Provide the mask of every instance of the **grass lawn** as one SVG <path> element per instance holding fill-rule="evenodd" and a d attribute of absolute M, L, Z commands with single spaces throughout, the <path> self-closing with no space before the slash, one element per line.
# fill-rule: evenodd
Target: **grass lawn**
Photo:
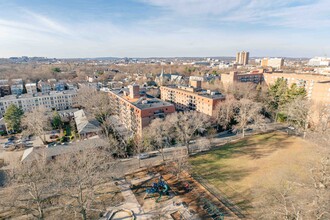
<path fill-rule="evenodd" d="M 253 214 L 253 203 L 258 201 L 257 196 L 259 187 L 275 188 L 284 180 L 289 177 L 298 180 L 306 180 L 308 177 L 308 165 L 318 157 L 314 146 L 301 138 L 290 136 L 282 132 L 274 132 L 272 133 L 251 136 L 236 142 L 226 144 L 214 150 L 191 157 L 190 160 L 194 172 L 202 176 L 218 189 L 225 193 L 229 198 L 245 211 Z"/>

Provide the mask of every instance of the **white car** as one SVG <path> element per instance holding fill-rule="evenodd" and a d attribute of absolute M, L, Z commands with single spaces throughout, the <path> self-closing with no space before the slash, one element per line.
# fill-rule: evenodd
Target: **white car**
<path fill-rule="evenodd" d="M 136 157 L 139 159 L 146 159 L 150 157 L 150 155 L 146 153 L 141 153 L 143 154 L 140 154 Z"/>

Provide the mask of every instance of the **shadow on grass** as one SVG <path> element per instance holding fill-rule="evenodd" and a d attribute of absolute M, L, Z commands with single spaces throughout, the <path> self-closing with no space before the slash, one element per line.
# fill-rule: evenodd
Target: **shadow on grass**
<path fill-rule="evenodd" d="M 238 182 L 244 178 L 255 172 L 259 168 L 244 168 L 244 164 L 238 164 L 238 166 L 227 165 L 228 160 L 242 157 L 242 161 L 237 160 L 242 163 L 246 160 L 257 160 L 267 156 L 280 149 L 288 147 L 291 143 L 287 135 L 280 133 L 268 133 L 265 134 L 250 136 L 235 142 L 226 144 L 207 152 L 203 152 L 195 155 L 190 158 L 190 162 L 193 168 L 193 171 L 203 177 L 211 184 L 217 188 L 238 206 L 243 210 L 249 211 L 252 207 L 251 202 L 253 201 L 249 190 L 243 193 L 239 193 L 225 183 L 229 181 Z"/>
<path fill-rule="evenodd" d="M 192 165 L 197 165 L 200 163 L 206 163 L 210 161 L 215 160 L 238 157 L 246 155 L 251 157 L 251 159 L 259 159 L 269 155 L 278 149 L 282 149 L 287 147 L 291 143 L 288 139 L 287 135 L 276 133 L 269 133 L 247 137 L 241 140 L 232 143 L 228 143 L 206 152 L 202 152 L 192 156 L 191 159 L 195 164 Z"/>

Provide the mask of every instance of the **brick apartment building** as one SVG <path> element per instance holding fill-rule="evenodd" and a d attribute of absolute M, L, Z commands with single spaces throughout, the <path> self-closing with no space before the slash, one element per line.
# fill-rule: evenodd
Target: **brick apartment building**
<path fill-rule="evenodd" d="M 225 87 L 231 84 L 238 82 L 266 83 L 268 85 L 274 84 L 278 78 L 282 78 L 286 80 L 289 87 L 294 83 L 297 85 L 305 88 L 307 93 L 307 97 L 315 104 L 321 103 L 330 105 L 330 77 L 328 76 L 312 74 L 283 73 L 269 73 L 263 72 L 261 68 L 260 70 L 250 73 L 245 73 L 231 72 L 228 74 L 221 74 L 221 81 Z"/>
<path fill-rule="evenodd" d="M 259 70 L 251 73 L 241 73 L 233 71 L 229 73 L 221 74 L 221 81 L 225 87 L 236 82 L 249 82 L 258 84 L 264 81 L 264 77 L 263 70 Z"/>
<path fill-rule="evenodd" d="M 107 91 L 110 97 L 113 101 L 113 105 L 116 113 L 117 130 L 124 127 L 128 132 L 142 136 L 143 129 L 149 125 L 153 119 L 158 118 L 163 118 L 167 115 L 176 111 L 174 105 L 168 102 L 152 97 L 141 91 L 139 85 L 131 85 L 127 88 L 115 89 Z"/>
<path fill-rule="evenodd" d="M 278 78 L 282 78 L 286 80 L 288 84 L 288 86 L 290 86 L 294 83 L 299 86 L 304 87 L 307 93 L 307 97 L 311 100 L 312 100 L 314 104 L 318 104 L 321 103 L 326 104 L 330 106 L 330 77 L 321 75 L 304 74 L 286 73 L 265 73 L 264 76 L 264 80 L 267 85 L 270 85 L 275 83 Z"/>
<path fill-rule="evenodd" d="M 224 95 L 216 91 L 204 90 L 201 87 L 201 81 L 191 81 L 189 86 L 163 86 L 160 88 L 161 92 L 161 99 L 175 104 L 176 109 L 179 111 L 195 110 L 202 113 L 206 114 L 210 116 L 215 116 L 216 107 L 221 101 L 225 99 Z"/>

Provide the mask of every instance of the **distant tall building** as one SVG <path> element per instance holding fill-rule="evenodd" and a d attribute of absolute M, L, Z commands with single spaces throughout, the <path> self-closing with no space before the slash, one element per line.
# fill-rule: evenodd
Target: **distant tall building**
<path fill-rule="evenodd" d="M 310 59 L 308 63 L 309 66 L 330 66 L 330 58 L 322 57 L 313 57 L 315 58 Z"/>
<path fill-rule="evenodd" d="M 241 51 L 243 52 L 238 52 L 236 56 L 236 63 L 242 65 L 247 65 L 249 60 L 249 52 Z"/>
<path fill-rule="evenodd" d="M 264 67 L 271 67 L 281 69 L 284 65 L 284 59 L 282 58 L 265 58 L 261 60 L 261 66 Z"/>

